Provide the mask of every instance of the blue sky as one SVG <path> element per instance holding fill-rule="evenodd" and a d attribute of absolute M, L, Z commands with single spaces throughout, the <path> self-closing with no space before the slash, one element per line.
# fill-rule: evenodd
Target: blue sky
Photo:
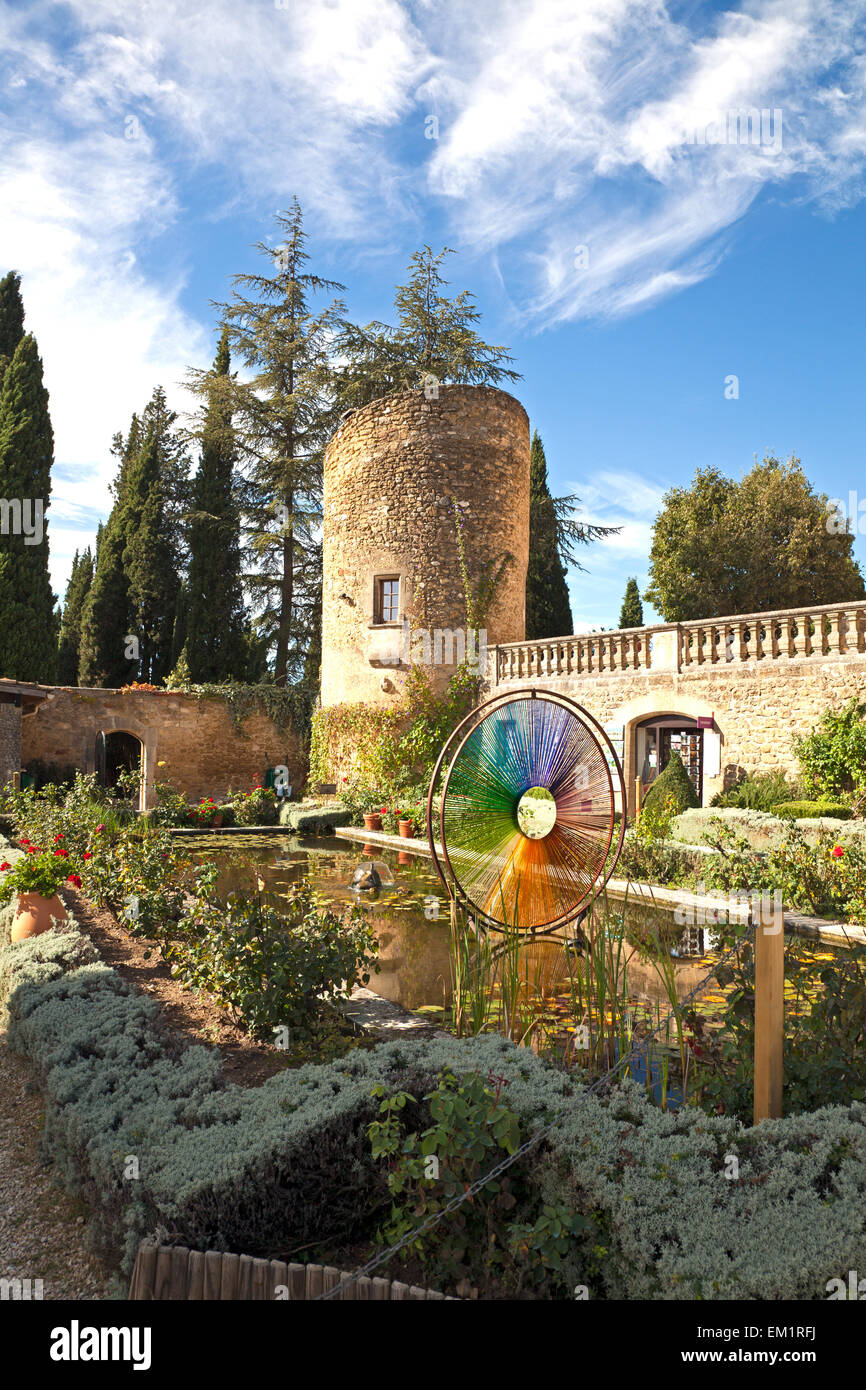
<path fill-rule="evenodd" d="M 620 536 L 586 550 L 587 573 L 570 575 L 576 630 L 615 626 L 627 576 L 646 580 L 652 522 L 664 491 L 711 463 L 736 477 L 766 452 L 799 455 L 813 484 L 833 497 L 863 496 L 866 89 L 866 0 L 786 0 L 737 6 L 663 5 L 650 0 L 418 0 L 210 0 L 206 6 L 183 0 L 18 0 L 0 6 L 0 268 L 22 273 L 28 327 L 37 333 L 51 396 L 57 460 L 50 524 L 52 579 L 62 594 L 75 548 L 87 544 L 110 506 L 110 438 L 161 382 L 179 411 L 190 405 L 182 386 L 187 366 L 206 366 L 213 354 L 212 299 L 226 298 L 231 274 L 255 265 L 251 242 L 274 236 L 273 213 L 296 193 L 305 211 L 313 268 L 346 284 L 349 312 L 359 320 L 389 316 L 393 288 L 418 245 L 452 246 L 451 283 L 476 294 L 488 341 L 506 343 L 525 379 L 514 388 L 544 440 L 554 491 L 579 493 L 586 518 L 623 526 Z M 782 112 L 752 145 L 727 136 L 727 112 L 750 109 Z M 725 398 L 725 380 L 738 377 L 739 398 Z M 866 536 L 854 549 L 866 564 Z"/>

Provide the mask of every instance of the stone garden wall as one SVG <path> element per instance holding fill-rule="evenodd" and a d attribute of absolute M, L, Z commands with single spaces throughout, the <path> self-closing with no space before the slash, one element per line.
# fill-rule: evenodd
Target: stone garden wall
<path fill-rule="evenodd" d="M 11 703 L 0 703 L 0 787 L 12 782 L 13 775 L 21 769 L 22 710 Z"/>
<path fill-rule="evenodd" d="M 294 731 L 280 731 L 263 711 L 249 714 L 238 729 L 233 726 L 228 702 L 220 698 L 203 698 L 181 693 L 126 692 L 98 689 L 54 688 L 35 713 L 24 720 L 22 757 L 25 763 L 35 759 L 92 771 L 96 768 L 97 737 L 102 732 L 126 731 L 140 740 L 144 751 L 145 806 L 153 805 L 153 780 L 167 780 L 193 800 L 209 796 L 220 800 L 229 789 L 248 788 L 263 777 L 268 766 L 287 765 L 292 786 L 299 789 L 307 773 L 306 752 Z"/>

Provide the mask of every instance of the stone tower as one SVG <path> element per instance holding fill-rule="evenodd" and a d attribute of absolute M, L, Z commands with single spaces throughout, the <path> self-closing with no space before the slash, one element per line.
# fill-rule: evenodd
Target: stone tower
<path fill-rule="evenodd" d="M 454 500 L 459 504 L 469 579 L 473 587 L 508 554 L 513 557 L 497 586 L 486 617 L 486 645 L 523 640 L 525 634 L 525 589 L 529 541 L 529 425 L 525 410 L 510 394 L 488 386 L 439 385 L 437 397 L 429 400 L 421 389 L 384 397 L 346 415 L 327 446 L 324 463 L 323 589 L 321 695 L 323 706 L 361 701 L 389 705 L 398 697 L 409 657 L 429 667 L 436 688 L 443 687 L 461 657 L 460 642 L 467 641 L 470 661 L 482 645 L 468 630 Z"/>

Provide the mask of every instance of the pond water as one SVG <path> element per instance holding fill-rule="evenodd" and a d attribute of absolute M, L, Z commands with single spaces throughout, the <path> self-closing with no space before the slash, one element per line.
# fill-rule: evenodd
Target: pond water
<path fill-rule="evenodd" d="M 358 903 L 368 916 L 379 944 L 380 973 L 372 978 L 369 986 L 382 996 L 409 1009 L 434 1014 L 448 1005 L 452 995 L 451 940 L 448 897 L 429 858 L 378 848 L 365 852 L 361 845 L 333 837 L 317 838 L 252 834 L 244 835 L 184 837 L 184 846 L 203 859 L 217 858 L 221 865 L 220 890 L 248 893 L 254 888 L 277 901 L 294 884 L 306 880 L 324 903 L 339 911 Z M 575 932 L 568 928 L 563 934 L 529 941 L 521 950 L 521 970 L 539 995 L 552 1003 L 570 994 L 574 960 L 566 942 Z M 634 905 L 625 913 L 628 993 L 631 1000 L 644 1006 L 651 1013 L 667 1011 L 669 993 L 655 966 L 639 955 L 633 943 L 659 912 Z M 683 998 L 707 974 L 712 958 L 693 957 L 670 961 L 677 996 Z M 383 884 L 375 891 L 357 891 L 350 886 L 357 867 L 375 865 Z"/>

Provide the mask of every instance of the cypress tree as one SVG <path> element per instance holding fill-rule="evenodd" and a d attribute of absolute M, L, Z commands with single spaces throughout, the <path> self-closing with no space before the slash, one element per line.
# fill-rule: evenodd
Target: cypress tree
<path fill-rule="evenodd" d="M 0 388 L 2 388 L 4 374 L 24 333 L 24 311 L 20 288 L 20 277 L 15 272 L 10 272 L 0 280 Z"/>
<path fill-rule="evenodd" d="M 619 627 L 623 628 L 642 627 L 644 622 L 642 604 L 636 579 L 631 576 L 628 580 L 620 612 Z"/>
<path fill-rule="evenodd" d="M 569 635 L 574 631 L 564 567 L 559 551 L 555 504 L 548 487 L 546 458 L 542 441 L 536 429 L 532 436 L 530 462 L 530 526 L 529 559 L 526 588 L 526 639 L 530 640 Z"/>
<path fill-rule="evenodd" d="M 138 663 L 126 656 L 128 636 L 133 635 L 128 579 L 124 567 L 125 530 L 122 506 L 116 503 L 100 533 L 94 577 L 83 607 L 79 653 L 79 681 L 81 685 L 99 687 L 120 687 L 137 678 Z"/>
<path fill-rule="evenodd" d="M 139 679 L 156 684 L 169 674 L 172 664 L 172 646 L 179 582 L 176 566 L 170 512 L 169 481 L 161 467 L 162 461 L 156 434 L 149 431 L 142 449 L 127 476 L 124 513 L 126 544 L 122 555 L 132 613 L 131 633 L 139 639 Z"/>
<path fill-rule="evenodd" d="M 15 679 L 52 683 L 55 678 L 58 624 L 48 565 L 47 510 L 50 493 L 53 438 L 42 366 L 34 337 L 29 333 L 20 339 L 6 368 L 0 398 L 0 495 L 5 501 L 4 534 L 0 534 L 0 675 Z M 7 322 L 18 323 L 14 299 L 6 289 Z"/>
<path fill-rule="evenodd" d="M 230 357 L 227 329 L 223 328 L 212 372 L 211 388 L 206 404 L 201 439 L 201 455 L 192 490 L 192 508 L 188 518 L 189 567 L 176 640 L 185 650 L 192 681 L 196 683 L 244 677 L 247 655 L 243 638 L 244 609 L 242 592 L 238 510 L 234 493 L 234 444 L 230 404 L 226 401 L 225 387 L 230 385 Z"/>
<path fill-rule="evenodd" d="M 60 686 L 76 686 L 79 682 L 79 653 L 83 609 L 93 580 L 93 558 L 89 546 L 80 556 L 76 550 L 63 608 L 58 652 L 57 681 Z"/>

